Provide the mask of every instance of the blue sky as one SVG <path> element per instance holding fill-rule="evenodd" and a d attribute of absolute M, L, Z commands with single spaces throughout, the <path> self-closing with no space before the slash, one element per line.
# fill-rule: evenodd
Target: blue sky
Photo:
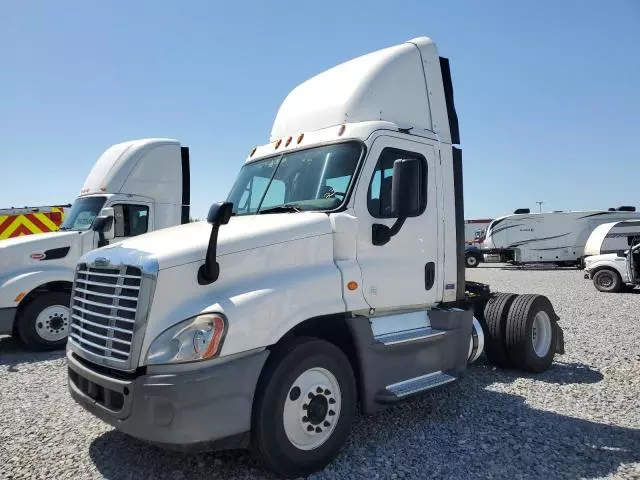
<path fill-rule="evenodd" d="M 0 207 L 72 202 L 97 157 L 111 144 L 140 137 L 165 136 L 177 138 L 191 148 L 193 214 L 203 217 L 211 203 L 225 198 L 244 159 L 254 145 L 268 142 L 272 121 L 282 100 L 295 85 L 329 67 L 359 55 L 425 34 L 437 42 L 441 55 L 450 57 L 464 158 L 465 208 L 466 218 L 495 216 L 545 200 L 544 210 L 594 209 L 630 204 L 640 206 L 638 138 L 640 134 L 640 3 L 634 0 L 606 2 L 572 1 L 516 1 L 314 2 L 113 1 L 113 2 L 39 1 L 2 2 L 0 20 Z"/>

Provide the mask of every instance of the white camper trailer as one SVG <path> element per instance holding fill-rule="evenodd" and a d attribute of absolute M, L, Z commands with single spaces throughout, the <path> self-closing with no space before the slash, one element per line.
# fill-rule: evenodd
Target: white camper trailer
<path fill-rule="evenodd" d="M 640 221 L 640 213 L 635 213 L 635 207 L 621 207 L 604 211 L 581 211 L 538 213 L 529 213 L 528 209 L 517 210 L 515 214 L 498 218 L 489 225 L 481 247 L 486 262 L 510 262 L 516 264 L 539 263 L 553 263 L 559 265 L 580 265 L 585 253 L 585 245 L 592 231 L 601 224 L 626 220 Z"/>
<path fill-rule="evenodd" d="M 613 222 L 600 225 L 593 230 L 586 243 L 584 253 L 585 257 L 596 255 L 612 253 L 620 253 L 628 250 L 630 246 L 640 243 L 640 220 L 624 220 L 626 221 Z"/>

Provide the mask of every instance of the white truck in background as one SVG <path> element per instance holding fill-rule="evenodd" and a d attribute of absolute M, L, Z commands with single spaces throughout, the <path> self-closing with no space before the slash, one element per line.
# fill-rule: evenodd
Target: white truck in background
<path fill-rule="evenodd" d="M 585 279 L 592 279 L 596 289 L 602 292 L 613 293 L 622 291 L 625 287 L 629 287 L 633 288 L 640 285 L 640 243 L 634 243 L 631 247 L 621 252 L 609 253 L 590 256 L 585 258 Z"/>
<path fill-rule="evenodd" d="M 518 265 L 538 263 L 549 263 L 561 266 L 580 266 L 585 255 L 585 243 L 595 228 L 604 223 L 626 220 L 640 220 L 640 213 L 635 212 L 635 207 L 619 207 L 621 208 L 597 211 L 563 211 L 544 213 L 530 213 L 529 209 L 519 209 L 513 214 L 494 219 L 487 228 L 485 237 L 480 246 L 486 262 L 508 262 Z"/>
<path fill-rule="evenodd" d="M 150 233 L 92 251 L 78 261 L 72 297 L 73 316 L 67 350 L 68 383 L 71 396 L 88 411 L 131 436 L 169 448 L 185 450 L 251 447 L 264 466 L 280 474 L 300 476 L 320 469 L 335 457 L 349 434 L 358 400 L 367 414 L 458 379 L 484 349 L 493 364 L 536 372 L 547 370 L 565 345 L 556 314 L 546 296 L 491 293 L 486 285 L 465 282 L 462 161 L 448 60 L 440 57 L 432 40 L 422 37 L 345 62 L 306 81 L 290 92 L 277 113 L 269 143 L 252 149 L 225 202 L 212 204 L 207 220 Z"/>
<path fill-rule="evenodd" d="M 69 308 L 71 300 L 70 295 L 77 261 L 84 254 L 111 241 L 119 241 L 152 231 L 189 222 L 189 152 L 177 140 L 156 138 L 136 140 L 113 145 L 99 157 L 86 179 L 78 197 L 74 202 L 58 231 L 7 239 L 0 242 L 0 334 L 14 334 L 32 349 L 63 348 L 66 344 L 72 313 Z"/>

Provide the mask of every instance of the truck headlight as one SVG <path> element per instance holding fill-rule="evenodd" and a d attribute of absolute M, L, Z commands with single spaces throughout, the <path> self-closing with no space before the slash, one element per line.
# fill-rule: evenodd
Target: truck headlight
<path fill-rule="evenodd" d="M 221 314 L 207 313 L 186 320 L 165 330 L 152 343 L 146 357 L 146 364 L 162 364 L 187 362 L 210 359 L 219 353 L 226 333 L 227 321 Z"/>

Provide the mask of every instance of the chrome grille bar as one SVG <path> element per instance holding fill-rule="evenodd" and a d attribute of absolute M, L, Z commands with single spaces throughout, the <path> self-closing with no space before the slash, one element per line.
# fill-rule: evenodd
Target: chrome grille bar
<path fill-rule="evenodd" d="M 76 273 L 71 305 L 72 310 L 70 340 L 74 346 L 90 356 L 120 363 L 129 361 L 134 338 L 134 328 L 138 314 L 139 300 L 142 283 L 142 272 L 140 268 L 131 266 L 94 267 L 90 264 L 81 264 Z"/>

